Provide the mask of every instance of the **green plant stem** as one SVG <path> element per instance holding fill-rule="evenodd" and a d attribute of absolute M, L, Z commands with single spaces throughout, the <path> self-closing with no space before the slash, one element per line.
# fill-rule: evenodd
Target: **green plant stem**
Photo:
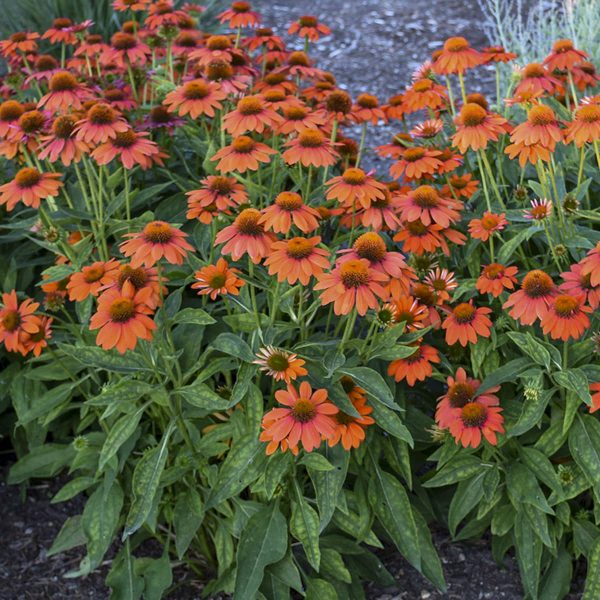
<path fill-rule="evenodd" d="M 346 322 L 346 327 L 345 325 L 344 333 L 340 345 L 340 349 L 342 350 L 347 342 L 353 330 L 355 322 L 357 317 L 357 313 L 356 308 L 353 308 Z"/>
<path fill-rule="evenodd" d="M 495 180 L 491 167 L 486 154 L 484 150 L 480 150 L 481 156 L 486 169 L 489 176 L 490 183 L 498 201 L 500 205 L 503 209 L 506 209 L 505 205 L 502 199 L 501 195 L 497 186 Z"/>
<path fill-rule="evenodd" d="M 445 76 L 446 81 L 446 85 L 448 92 L 448 97 L 450 102 L 450 106 L 452 117 L 456 117 L 456 112 L 454 100 L 454 97 L 452 89 L 452 85 L 450 79 L 448 75 Z"/>
<path fill-rule="evenodd" d="M 365 143 L 366 137 L 367 127 L 367 123 L 366 121 L 362 123 L 362 127 L 360 141 L 359 148 L 356 161 L 356 166 L 358 169 L 364 150 Z"/>
<path fill-rule="evenodd" d="M 488 210 L 490 212 L 492 212 L 491 202 L 490 199 L 486 179 L 486 175 L 484 170 L 480 153 L 478 151 L 477 156 L 478 165 L 483 188 Z"/>
<path fill-rule="evenodd" d="M 467 102 L 467 98 L 464 81 L 464 77 L 462 71 L 459 71 L 458 75 L 461 93 L 462 99 L 464 104 L 468 103 Z"/>

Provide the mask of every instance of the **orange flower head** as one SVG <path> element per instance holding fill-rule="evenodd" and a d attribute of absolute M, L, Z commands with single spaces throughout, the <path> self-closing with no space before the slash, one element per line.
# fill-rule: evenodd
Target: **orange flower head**
<path fill-rule="evenodd" d="M 457 305 L 443 322 L 442 327 L 446 332 L 446 342 L 451 345 L 459 342 L 462 347 L 466 346 L 470 343 L 476 343 L 479 336 L 486 338 L 490 336 L 490 329 L 493 322 L 486 316 L 493 311 L 486 307 L 475 308 L 471 302 L 464 302 Z"/>
<path fill-rule="evenodd" d="M 432 374 L 433 370 L 432 363 L 440 363 L 440 359 L 438 351 L 431 346 L 424 344 L 416 347 L 414 353 L 407 358 L 394 360 L 388 366 L 387 373 L 398 382 L 405 380 L 410 387 L 414 386 L 417 381 L 423 381 Z"/>
<path fill-rule="evenodd" d="M 248 170 L 255 171 L 259 169 L 260 163 L 270 163 L 270 155 L 277 153 L 274 149 L 245 135 L 242 135 L 235 138 L 230 145 L 223 148 L 216 153 L 211 159 L 213 161 L 219 161 L 216 168 L 222 173 L 226 173 L 234 171 L 242 173 Z"/>
<path fill-rule="evenodd" d="M 385 185 L 358 168 L 347 168 L 341 176 L 334 177 L 325 183 L 329 186 L 326 196 L 328 200 L 334 199 L 344 206 L 350 208 L 356 207 L 356 203 L 367 210 L 370 207 L 373 201 L 385 198 L 386 189 Z"/>
<path fill-rule="evenodd" d="M 126 234 L 126 237 L 131 238 L 120 245 L 120 249 L 124 255 L 131 258 L 131 266 L 135 268 L 141 266 L 151 267 L 164 257 L 169 263 L 178 265 L 182 264 L 184 259 L 193 248 L 185 239 L 187 235 L 163 221 L 154 221 L 147 224 L 142 232 Z"/>
<path fill-rule="evenodd" d="M 490 293 L 495 298 L 500 296 L 505 289 L 513 290 L 516 282 L 517 267 L 512 266 L 506 267 L 498 263 L 493 263 L 482 268 L 482 272 L 476 283 L 476 288 L 482 294 Z"/>
<path fill-rule="evenodd" d="M 199 295 L 209 295 L 212 300 L 216 300 L 219 295 L 225 296 L 226 294 L 239 295 L 239 290 L 246 283 L 238 277 L 239 270 L 229 266 L 226 260 L 220 257 L 215 265 L 209 265 L 195 272 L 194 276 L 197 281 L 191 285 L 192 289 L 197 289 Z"/>
<path fill-rule="evenodd" d="M 485 149 L 490 141 L 497 141 L 500 135 L 504 133 L 507 122 L 504 118 L 497 114 L 489 113 L 478 103 L 471 102 L 465 104 L 462 108 L 456 120 L 457 130 L 452 139 L 453 143 L 462 153 L 466 153 L 469 148 L 475 151 Z"/>
<path fill-rule="evenodd" d="M 581 147 L 588 143 L 597 143 L 600 139 L 600 105 L 594 104 L 587 104 L 577 108 L 573 122 L 569 124 L 566 131 L 565 140 L 567 144 L 574 142 L 577 147 Z"/>
<path fill-rule="evenodd" d="M 496 232 L 503 230 L 508 223 L 505 213 L 500 214 L 496 214 L 486 211 L 481 219 L 472 219 L 469 223 L 469 234 L 475 239 L 479 239 L 485 242 Z"/>
<path fill-rule="evenodd" d="M 334 165 L 338 155 L 333 148 L 329 139 L 328 140 L 321 130 L 312 128 L 301 131 L 298 136 L 286 142 L 287 150 L 284 151 L 282 155 L 287 164 L 295 164 L 299 162 L 306 167 L 312 166 L 317 167 L 328 167 Z"/>
<path fill-rule="evenodd" d="M 432 68 L 438 73 L 443 74 L 451 74 L 462 73 L 466 70 L 485 63 L 485 58 L 482 54 L 470 47 L 469 42 L 463 37 L 450 37 L 444 44 L 443 49 L 437 57 Z"/>
<path fill-rule="evenodd" d="M 548 57 L 544 60 L 544 65 L 551 71 L 571 71 L 577 65 L 588 58 L 588 54 L 575 48 L 573 42 L 568 39 L 560 39 L 555 42 L 553 46 L 552 51 Z"/>
<path fill-rule="evenodd" d="M 329 401 L 327 395 L 327 390 L 319 389 L 313 392 L 309 382 L 303 381 L 297 390 L 291 382 L 285 390 L 279 390 L 275 392 L 275 399 L 286 408 L 275 408 L 264 415 L 262 424 L 263 430 L 260 436 L 260 441 L 269 443 L 266 449 L 267 454 L 272 454 L 281 446 L 282 452 L 289 448 L 296 455 L 300 441 L 305 452 L 310 452 L 320 446 L 322 439 L 327 439 L 333 437 L 336 431 L 336 423 L 332 417 L 338 412 L 338 408 Z"/>
<path fill-rule="evenodd" d="M 373 411 L 372 407 L 368 406 L 363 389 L 358 387 L 350 377 L 344 376 L 340 381 L 352 404 L 360 416 L 358 417 L 347 414 L 342 411 L 338 411 L 334 416 L 337 426 L 335 433 L 327 442 L 330 448 L 341 442 L 342 446 L 347 452 L 354 448 L 358 448 L 366 438 L 365 429 L 376 422 L 370 415 Z"/>
<path fill-rule="evenodd" d="M 579 339 L 584 332 L 590 327 L 590 321 L 586 313 L 591 313 L 593 308 L 583 305 L 584 296 L 577 297 L 567 294 L 558 294 L 551 301 L 546 312 L 541 318 L 540 322 L 544 334 L 550 334 L 552 339 L 559 339 L 566 341 L 570 338 Z"/>
<path fill-rule="evenodd" d="M 6 205 L 8 211 L 13 210 L 19 201 L 28 206 L 34 208 L 39 208 L 41 199 L 44 198 L 57 196 L 59 191 L 63 184 L 58 179 L 62 176 L 58 173 L 42 173 L 33 167 L 24 167 L 17 172 L 13 180 L 0 186 L 0 205 Z"/>
<path fill-rule="evenodd" d="M 19 352 L 24 355 L 28 352 L 23 343 L 28 334 L 35 334 L 38 330 L 38 318 L 34 313 L 39 307 L 39 303 L 34 302 L 30 299 L 26 299 L 20 304 L 17 297 L 16 291 L 12 290 L 11 292 L 2 294 L 2 307 L 0 310 L 0 343 L 3 342 L 7 350 L 11 352 Z"/>
<path fill-rule="evenodd" d="M 70 277 L 66 287 L 70 300 L 80 302 L 91 296 L 96 297 L 106 285 L 112 283 L 117 275 L 119 265 L 113 258 L 107 262 L 98 261 L 88 266 L 84 266 L 80 272 L 73 273 Z"/>
<path fill-rule="evenodd" d="M 305 205 L 299 193 L 283 191 L 277 196 L 274 203 L 263 210 L 263 214 L 261 221 L 267 230 L 271 230 L 277 233 L 287 234 L 291 229 L 292 225 L 296 226 L 304 233 L 309 233 L 317 228 L 320 217 L 318 212 L 313 208 Z"/>
<path fill-rule="evenodd" d="M 461 443 L 463 447 L 471 447 L 476 448 L 480 445 L 482 434 L 491 445 L 497 445 L 497 440 L 496 433 L 504 433 L 503 422 L 504 420 L 501 414 L 502 408 L 495 406 L 488 406 L 479 402 L 472 402 L 467 404 L 460 410 L 460 415 L 449 425 L 449 431 L 455 439 L 457 443 Z"/>
<path fill-rule="evenodd" d="M 540 319 L 547 313 L 549 304 L 557 293 L 557 290 L 551 277 L 542 270 L 532 270 L 524 278 L 521 284 L 521 289 L 511 294 L 506 302 L 504 303 L 503 308 L 511 308 L 509 315 L 514 319 L 519 320 L 522 325 L 530 325 L 534 323 L 536 319 Z"/>
<path fill-rule="evenodd" d="M 307 370 L 302 366 L 306 363 L 295 354 L 271 346 L 267 346 L 260 349 L 256 356 L 258 357 L 252 363 L 259 365 L 260 369 L 276 381 L 284 381 L 288 384 L 299 377 L 307 375 Z"/>
<path fill-rule="evenodd" d="M 253 208 L 248 208 L 241 211 L 232 225 L 226 227 L 218 233 L 215 239 L 215 246 L 225 242 L 225 245 L 220 252 L 224 254 L 231 254 L 233 260 L 237 260 L 247 253 L 251 260 L 256 264 L 269 253 L 274 238 L 273 234 L 265 232 L 261 219 L 262 215 L 259 211 Z"/>
<path fill-rule="evenodd" d="M 590 276 L 590 284 L 595 287 L 600 285 L 600 241 L 596 246 L 596 247 L 589 251 L 579 264 L 581 265 L 581 274 L 584 276 Z"/>
<path fill-rule="evenodd" d="M 460 208 L 462 205 L 456 201 L 440 196 L 437 190 L 433 187 L 429 185 L 422 185 L 401 197 L 399 203 L 400 215 L 402 219 L 411 222 L 419 220 L 425 226 L 435 223 L 443 228 L 447 227 L 453 222 L 459 220 L 460 215 L 456 208 Z"/>
<path fill-rule="evenodd" d="M 419 179 L 435 174 L 442 164 L 439 158 L 441 152 L 437 150 L 433 150 L 426 147 L 416 146 L 406 148 L 400 156 L 398 161 L 393 164 L 390 169 L 390 175 L 398 180 L 403 174 L 408 181 Z"/>
<path fill-rule="evenodd" d="M 311 277 L 319 278 L 329 266 L 329 251 L 317 247 L 321 240 L 319 236 L 310 238 L 296 237 L 281 241 L 277 241 L 273 243 L 268 257 L 265 261 L 265 265 L 269 267 L 269 275 L 276 275 L 279 282 L 286 280 L 291 286 L 298 281 L 304 286 L 308 285 Z"/>

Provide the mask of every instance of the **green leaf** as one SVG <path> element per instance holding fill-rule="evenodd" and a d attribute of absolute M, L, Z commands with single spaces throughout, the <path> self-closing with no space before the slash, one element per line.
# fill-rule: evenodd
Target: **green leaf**
<path fill-rule="evenodd" d="M 600 596 L 600 536 L 594 543 L 588 556 L 586 581 L 585 585 L 584 594 L 581 600 L 597 600 Z"/>
<path fill-rule="evenodd" d="M 404 441 L 412 447 L 414 447 L 414 441 L 410 432 L 406 426 L 403 423 L 398 414 L 390 409 L 382 403 L 375 399 L 373 399 L 372 404 L 373 412 L 371 416 L 375 419 L 377 425 L 395 437 Z"/>
<path fill-rule="evenodd" d="M 211 489 L 206 505 L 207 511 L 240 492 L 259 477 L 263 472 L 266 461 L 265 447 L 252 433 L 238 439 L 230 451 L 219 471 L 218 477 Z"/>
<path fill-rule="evenodd" d="M 109 430 L 106 438 L 100 453 L 99 459 L 98 470 L 102 471 L 104 467 L 113 456 L 117 453 L 120 448 L 129 438 L 137 428 L 146 406 L 142 406 L 132 415 L 125 415 L 118 419 Z"/>
<path fill-rule="evenodd" d="M 174 428 L 173 421 L 164 433 L 160 444 L 146 451 L 135 467 L 131 485 L 133 497 L 122 538 L 125 539 L 134 533 L 143 525 L 150 513 L 159 487 L 161 477 L 165 467 L 168 455 L 168 441 Z"/>
<path fill-rule="evenodd" d="M 479 388 L 481 391 L 488 390 L 493 387 L 508 381 L 514 381 L 519 374 L 530 368 L 533 364 L 531 360 L 523 357 L 512 360 L 489 375 L 482 381 Z"/>
<path fill-rule="evenodd" d="M 341 555 L 338 551 L 328 548 L 323 548 L 321 554 L 320 573 L 328 577 L 328 579 L 332 579 L 344 582 L 349 584 L 353 581 L 351 575 L 345 564 Z"/>
<path fill-rule="evenodd" d="M 103 388 L 101 393 L 87 401 L 86 404 L 93 406 L 107 406 L 113 404 L 121 403 L 130 405 L 134 403 L 143 396 L 152 392 L 156 387 L 144 381 L 128 379 L 122 379 L 114 384 L 108 385 Z"/>
<path fill-rule="evenodd" d="M 370 359 L 379 358 L 387 361 L 391 361 L 403 359 L 413 355 L 417 349 L 417 347 L 398 344 L 388 348 L 382 349 L 371 355 L 370 354 Z"/>
<path fill-rule="evenodd" d="M 522 503 L 529 503 L 538 508 L 545 513 L 553 515 L 554 512 L 548 503 L 544 494 L 539 485 L 536 477 L 534 473 L 524 465 L 520 463 L 514 463 L 507 469 L 506 476 L 506 485 L 509 498 L 515 509 L 519 510 Z"/>
<path fill-rule="evenodd" d="M 216 411 L 228 409 L 229 404 L 229 400 L 222 397 L 210 388 L 207 384 L 200 382 L 195 382 L 187 386 L 179 388 L 174 392 L 184 398 L 186 402 L 197 408 L 203 409 L 208 414 Z"/>
<path fill-rule="evenodd" d="M 571 429 L 568 440 L 570 452 L 575 461 L 584 473 L 587 480 L 593 487 L 596 499 L 600 501 L 600 424 L 596 418 L 588 415 L 578 415 Z"/>
<path fill-rule="evenodd" d="M 19 425 L 25 425 L 37 419 L 50 413 L 55 408 L 59 406 L 70 398 L 73 389 L 77 387 L 78 382 L 67 382 L 53 388 L 44 393 L 41 397 L 37 398 L 27 410 L 19 415 Z"/>
<path fill-rule="evenodd" d="M 335 468 L 323 455 L 316 452 L 306 453 L 297 463 L 304 465 L 312 470 L 317 471 L 330 471 Z"/>
<path fill-rule="evenodd" d="M 525 464 L 537 477 L 540 480 L 561 497 L 563 492 L 563 488 L 552 464 L 545 454 L 535 448 L 529 447 L 520 447 L 519 451 L 522 459 Z"/>
<path fill-rule="evenodd" d="M 367 367 L 355 367 L 353 368 L 345 367 L 338 369 L 338 372 L 349 376 L 354 380 L 356 384 L 365 389 L 367 393 L 389 407 L 394 410 L 400 409 L 395 402 L 392 392 L 383 378 L 378 372 Z"/>
<path fill-rule="evenodd" d="M 536 231 L 532 228 L 521 229 L 519 233 L 509 240 L 505 242 L 499 252 L 497 261 L 502 264 L 506 264 L 518 247 L 532 235 Z"/>
<path fill-rule="evenodd" d="M 522 512 L 517 512 L 515 518 L 515 523 L 514 532 L 516 555 L 521 575 L 521 579 L 526 592 L 533 598 L 538 598 L 538 592 L 542 551 L 542 544 L 538 536 L 536 536 L 526 516 Z"/>
<path fill-rule="evenodd" d="M 286 521 L 278 507 L 278 503 L 274 503 L 261 509 L 250 518 L 242 533 L 237 551 L 237 570 L 236 575 L 234 597 L 240 600 L 254 600 L 257 592 L 263 579 L 265 567 L 282 560 L 286 553 L 288 540 Z"/>
<path fill-rule="evenodd" d="M 61 529 L 47 553 L 47 557 L 64 552 L 81 545 L 85 544 L 86 540 L 81 523 L 82 515 L 77 515 L 67 518 Z"/>
<path fill-rule="evenodd" d="M 585 403 L 589 406 L 592 406 L 592 401 L 589 389 L 589 381 L 584 371 L 580 369 L 567 369 L 553 374 L 552 376 L 557 385 L 573 392 Z"/>
<path fill-rule="evenodd" d="M 204 517 L 204 511 L 201 495 L 193 488 L 189 488 L 184 492 L 179 494 L 173 510 L 173 521 L 175 533 L 175 545 L 178 556 L 181 559 L 189 546 L 202 522 Z"/>
<path fill-rule="evenodd" d="M 484 492 L 483 483 L 485 472 L 481 472 L 470 479 L 459 482 L 450 504 L 448 515 L 448 525 L 451 535 L 455 536 L 458 525 L 479 502 L 482 497 Z"/>
<path fill-rule="evenodd" d="M 110 570 L 106 578 L 106 584 L 112 589 L 111 600 L 138 600 L 142 595 L 144 588 L 144 580 L 136 571 L 134 567 L 134 560 L 129 551 L 129 546 L 125 545 L 121 550 L 113 562 Z"/>
<path fill-rule="evenodd" d="M 323 579 L 313 578 L 309 578 L 306 593 L 305 600 L 338 600 L 338 595 L 334 586 L 329 582 Z"/>
<path fill-rule="evenodd" d="M 102 484 L 98 486 L 85 505 L 82 517 L 82 526 L 87 542 L 88 557 L 90 562 L 90 569 L 94 569 L 99 565 L 112 542 L 117 530 L 121 510 L 123 503 L 123 493 L 117 482 L 113 482 L 110 488 L 106 479 Z"/>
<path fill-rule="evenodd" d="M 421 554 L 419 544 L 419 536 L 417 526 L 408 496 L 404 488 L 398 480 L 388 473 L 380 469 L 379 465 L 373 460 L 373 471 L 368 488 L 368 494 L 369 502 L 382 525 L 386 530 L 404 557 L 417 569 L 421 570 Z"/>
<path fill-rule="evenodd" d="M 302 581 L 297 567 L 293 559 L 290 551 L 289 550 L 284 558 L 276 563 L 268 566 L 267 570 L 272 576 L 278 580 L 288 588 L 291 588 L 299 592 L 303 592 Z"/>
<path fill-rule="evenodd" d="M 551 364 L 551 357 L 549 351 L 529 333 L 511 332 L 506 333 L 510 339 L 516 344 L 518 348 L 532 358 L 537 364 L 542 365 L 549 369 Z"/>
<path fill-rule="evenodd" d="M 184 323 L 198 325 L 208 325 L 216 323 L 216 320 L 204 310 L 197 308 L 186 308 L 175 314 L 172 323 L 177 324 Z"/>
<path fill-rule="evenodd" d="M 75 451 L 71 445 L 51 444 L 44 444 L 33 449 L 10 468 L 8 479 L 8 484 L 16 484 L 21 483 L 30 478 L 37 477 L 48 478 L 53 476 L 65 466 L 70 464 L 75 455 Z"/>
<path fill-rule="evenodd" d="M 145 372 L 150 371 L 149 367 L 144 363 L 142 359 L 133 352 L 129 352 L 123 355 L 119 354 L 115 351 L 107 351 L 97 347 L 90 347 L 74 346 L 58 342 L 57 345 L 61 352 L 88 367 L 103 369 L 113 372 L 134 373 Z"/>
<path fill-rule="evenodd" d="M 547 600 L 562 600 L 568 595 L 571 585 L 572 574 L 573 570 L 571 557 L 568 551 L 563 547 L 559 548 L 557 556 L 552 561 L 544 579 L 540 593 L 540 598 Z M 595 595 L 590 598 L 600 597 L 600 593 Z M 588 559 L 588 578 L 589 576 L 589 565 L 590 563 Z"/>
<path fill-rule="evenodd" d="M 164 593 L 172 584 L 173 579 L 171 565 L 168 554 L 165 550 L 162 556 L 157 559 L 144 558 L 136 560 L 134 570 L 142 576 L 145 584 L 144 591 L 144 600 L 160 600 L 164 597 Z"/>
<path fill-rule="evenodd" d="M 95 482 L 95 478 L 87 476 L 82 476 L 74 479 L 65 484 L 54 496 L 51 501 L 52 504 L 62 502 L 69 500 L 88 488 Z"/>
<path fill-rule="evenodd" d="M 216 350 L 228 355 L 234 356 L 245 362 L 252 363 L 256 358 L 256 357 L 247 343 L 238 336 L 232 333 L 221 333 L 210 345 Z"/>
<path fill-rule="evenodd" d="M 507 428 L 507 435 L 510 437 L 515 437 L 528 431 L 539 423 L 544 414 L 547 405 L 555 392 L 555 388 L 548 390 L 541 390 L 535 399 L 524 398 L 520 416 L 515 424 Z"/>
<path fill-rule="evenodd" d="M 308 470 L 315 489 L 317 504 L 320 516 L 320 530 L 324 529 L 331 519 L 338 503 L 346 477 L 349 463 L 349 453 L 343 449 L 340 443 L 332 448 L 326 445 L 323 451 L 325 459 L 332 465 L 333 469 L 325 471 L 321 469 L 315 469 L 309 465 Z"/>
<path fill-rule="evenodd" d="M 441 487 L 453 484 L 463 480 L 469 479 L 474 475 L 478 474 L 482 469 L 482 464 L 480 460 L 472 455 L 462 454 L 457 456 L 440 470 L 430 479 L 424 482 L 423 486 L 429 488 Z"/>
<path fill-rule="evenodd" d="M 321 554 L 319 546 L 319 517 L 317 513 L 306 501 L 298 487 L 298 483 L 294 482 L 295 491 L 294 500 L 292 503 L 292 509 L 290 523 L 290 532 L 302 545 L 307 558 L 311 566 L 318 572 L 320 567 Z"/>

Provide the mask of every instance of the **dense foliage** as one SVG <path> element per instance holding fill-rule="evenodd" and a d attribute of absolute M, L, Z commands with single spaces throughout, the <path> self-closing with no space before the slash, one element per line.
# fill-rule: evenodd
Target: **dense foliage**
<path fill-rule="evenodd" d="M 362 598 L 364 580 L 393 584 L 376 551 L 392 542 L 412 565 L 443 590 L 444 577 L 428 524 L 442 522 L 456 540 L 490 534 L 498 562 L 514 547 L 527 598 L 562 599 L 569 591 L 574 561 L 584 555 L 588 563 L 587 599 L 600 596 L 600 421 L 600 367 L 597 359 L 600 294 L 600 99 L 594 65 L 568 40 L 559 40 L 544 61 L 516 69 L 504 91 L 501 76 L 516 56 L 500 46 L 475 51 L 464 38 L 451 38 L 414 75 L 408 88 L 384 104 L 366 92 L 354 100 L 309 59 L 310 46 L 331 31 L 314 17 L 302 16 L 287 32 L 302 50 L 289 50 L 245 2 L 236 2 L 218 18 L 232 33 L 207 35 L 197 27 L 202 9 L 161 0 L 115 0 L 112 5 L 121 28 L 108 39 L 92 32 L 93 24 L 59 17 L 46 32 L 19 31 L 0 43 L 9 70 L 0 87 L 2 298 L 1 318 L 3 422 L 19 458 L 9 474 L 12 484 L 67 472 L 70 477 L 53 501 L 86 495 L 84 512 L 67 520 L 50 553 L 85 545 L 86 555 L 72 575 L 87 575 L 115 551 L 107 581 L 114 598 L 160 598 L 173 585 L 172 563 L 182 561 L 208 583 L 205 594 L 228 592 L 239 598 Z M 389 176 L 367 169 L 366 127 L 390 122 L 399 132 L 375 151 L 389 161 Z M 468 90 L 482 69 L 497 69 L 495 100 Z M 159 540 L 163 556 L 146 555 L 148 538 Z"/>

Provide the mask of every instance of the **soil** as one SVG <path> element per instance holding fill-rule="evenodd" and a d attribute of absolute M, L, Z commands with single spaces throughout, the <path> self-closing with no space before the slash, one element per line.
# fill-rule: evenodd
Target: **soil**
<path fill-rule="evenodd" d="M 302 14 L 314 14 L 333 29 L 333 36 L 324 39 L 310 50 L 319 67 L 334 72 L 340 86 L 354 96 L 365 91 L 377 95 L 382 102 L 405 88 L 412 72 L 449 36 L 463 35 L 477 48 L 488 44 L 482 29 L 483 16 L 477 0 L 439 0 L 427 3 L 404 0 L 315 0 L 289 1 L 254 0 L 253 5 L 264 16 L 264 23 L 283 35 L 288 24 Z M 64 554 L 48 557 L 47 552 L 65 520 L 81 512 L 84 500 L 77 498 L 64 504 L 51 504 L 50 500 L 62 483 L 56 481 L 36 483 L 25 490 L 4 484 L 5 467 L 0 474 L 0 600 L 25 600 L 108 599 L 109 591 L 103 583 L 111 561 L 84 579 L 68 579 L 63 576 L 76 567 L 83 553 L 76 549 Z M 441 594 L 391 548 L 383 552 L 381 558 L 397 580 L 397 589 L 368 588 L 366 597 L 376 600 L 450 599 L 455 600 L 515 600 L 524 598 L 515 559 L 509 557 L 502 569 L 492 559 L 488 541 L 453 543 L 445 531 L 434 531 L 434 541 L 444 565 L 449 590 Z M 179 572 L 178 581 L 182 584 L 170 595 L 170 600 L 189 600 L 201 597 L 202 584 Z M 371 145 L 384 143 L 395 131 L 391 128 L 381 128 L 366 141 Z M 366 161 L 371 167 L 383 167 L 372 153 Z M 581 597 L 579 578 L 569 600 Z M 491 75 L 483 78 L 483 90 L 490 90 Z M 467 80 L 468 90 L 479 92 L 482 88 Z"/>

